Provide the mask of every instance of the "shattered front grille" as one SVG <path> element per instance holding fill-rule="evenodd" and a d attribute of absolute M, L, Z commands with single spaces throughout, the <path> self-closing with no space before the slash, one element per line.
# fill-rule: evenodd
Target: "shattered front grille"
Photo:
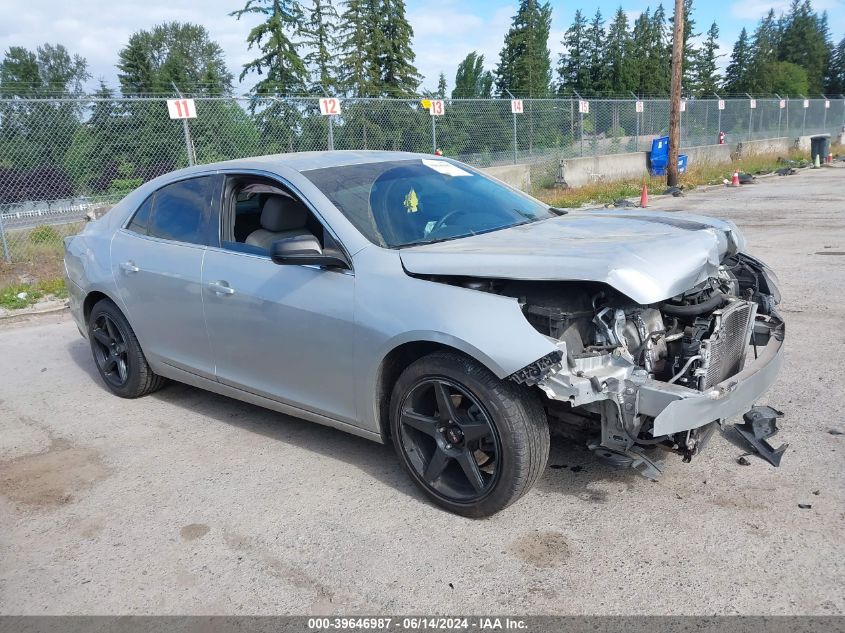
<path fill-rule="evenodd" d="M 705 389 L 719 383 L 740 371 L 744 363 L 746 349 L 750 339 L 751 327 L 754 318 L 756 304 L 745 301 L 735 301 L 723 310 L 721 316 L 717 316 L 717 323 L 713 333 L 707 341 L 708 362 L 703 379 L 701 388 Z"/>

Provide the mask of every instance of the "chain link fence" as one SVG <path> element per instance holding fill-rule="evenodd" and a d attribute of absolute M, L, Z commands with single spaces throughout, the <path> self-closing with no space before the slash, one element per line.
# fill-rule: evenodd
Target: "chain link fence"
<path fill-rule="evenodd" d="M 318 98 L 258 98 L 235 97 L 195 98 L 196 118 L 184 122 L 170 119 L 165 98 L 146 97 L 107 99 L 90 98 L 0 99 L 0 255 L 5 262 L 28 262 L 46 258 L 61 259 L 63 237 L 79 230 L 88 216 L 101 214 L 128 192 L 149 179 L 184 166 L 257 155 L 331 149 L 396 150 L 444 154 L 479 167 L 519 163 L 554 163 L 563 158 L 649 150 L 652 138 L 668 134 L 669 101 L 665 99 L 524 99 L 515 114 L 510 99 L 446 99 L 443 116 L 432 116 L 419 99 L 339 99 L 340 115 L 322 116 Z M 686 100 L 681 117 L 682 147 L 716 144 L 719 132 L 724 131 L 730 144 L 750 140 L 834 132 L 845 126 L 845 99 L 715 99 Z"/>

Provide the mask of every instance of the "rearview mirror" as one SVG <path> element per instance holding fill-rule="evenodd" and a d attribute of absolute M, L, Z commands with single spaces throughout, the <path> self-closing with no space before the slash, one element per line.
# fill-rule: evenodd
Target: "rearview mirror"
<path fill-rule="evenodd" d="M 349 268 L 348 262 L 342 255 L 332 252 L 324 252 L 318 239 L 314 235 L 307 234 L 284 238 L 273 242 L 271 248 L 271 257 L 274 263 L 281 265 L 313 265 L 331 267 Z"/>

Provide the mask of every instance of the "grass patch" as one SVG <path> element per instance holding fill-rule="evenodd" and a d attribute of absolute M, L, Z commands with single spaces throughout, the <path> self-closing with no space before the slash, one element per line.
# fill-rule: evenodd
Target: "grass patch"
<path fill-rule="evenodd" d="M 556 207 L 567 208 L 579 207 L 585 205 L 600 205 L 611 204 L 618 199 L 639 197 L 644 181 L 651 195 L 662 194 L 666 188 L 666 177 L 649 177 L 620 181 L 591 183 L 580 187 L 563 190 L 553 189 L 545 189 L 536 194 L 538 198 Z M 778 159 L 801 160 L 806 159 L 806 155 L 797 151 L 791 151 L 786 154 L 760 154 L 736 159 L 730 163 L 716 164 L 705 163 L 691 166 L 680 178 L 680 183 L 685 190 L 691 190 L 698 186 L 705 185 L 722 184 L 724 180 L 730 180 L 734 171 L 746 172 L 755 175 L 769 173 L 783 166 Z"/>
<path fill-rule="evenodd" d="M 45 297 L 53 297 L 59 299 L 66 298 L 67 294 L 64 279 L 60 278 L 53 278 L 29 284 L 23 283 L 13 284 L 0 288 L 0 307 L 11 310 L 29 307 Z"/>

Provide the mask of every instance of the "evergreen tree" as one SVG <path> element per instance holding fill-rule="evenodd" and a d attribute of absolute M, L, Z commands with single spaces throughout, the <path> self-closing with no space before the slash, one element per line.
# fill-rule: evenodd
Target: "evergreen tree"
<path fill-rule="evenodd" d="M 577 9 L 572 24 L 566 32 L 562 41 L 565 51 L 560 54 L 558 69 L 559 85 L 559 90 L 562 94 L 576 92 L 580 94 L 585 91 L 588 84 L 590 72 L 589 63 L 589 45 L 587 37 L 588 24 L 580 9 Z"/>
<path fill-rule="evenodd" d="M 807 74 L 809 92 L 817 94 L 824 89 L 824 77 L 830 51 L 829 35 L 826 15 L 819 16 L 813 11 L 810 0 L 792 0 L 789 11 L 782 21 L 778 50 L 778 60 L 793 63 L 803 68 Z"/>
<path fill-rule="evenodd" d="M 252 88 L 255 94 L 289 95 L 303 92 L 306 88 L 308 72 L 299 51 L 299 45 L 291 39 L 304 31 L 304 15 L 300 3 L 296 0 L 247 0 L 244 8 L 230 13 L 239 20 L 243 15 L 254 14 L 264 17 L 264 21 L 252 29 L 247 36 L 248 49 L 257 48 L 261 54 L 254 60 L 244 65 L 239 79 L 243 80 L 251 71 L 264 77 Z"/>
<path fill-rule="evenodd" d="M 747 30 L 743 28 L 737 41 L 734 46 L 729 63 L 726 68 L 723 89 L 730 94 L 743 94 L 747 92 L 751 89 L 750 82 L 750 73 L 752 56 L 752 52 L 749 41 Z"/>
<path fill-rule="evenodd" d="M 587 48 L 586 53 L 588 69 L 585 91 L 589 94 L 600 94 L 608 89 L 604 64 L 606 45 L 605 38 L 604 21 L 600 9 L 598 9 L 586 32 Z"/>
<path fill-rule="evenodd" d="M 491 98 L 493 78 L 491 71 L 484 71 L 484 56 L 473 51 L 467 55 L 458 67 L 455 79 L 455 86 L 451 94 L 452 98 Z"/>
<path fill-rule="evenodd" d="M 772 77 L 772 67 L 778 60 L 778 54 L 780 34 L 778 22 L 775 17 L 774 10 L 770 9 L 769 13 L 761 20 L 756 29 L 751 44 L 751 55 L 749 66 L 747 87 L 749 92 L 765 94 L 776 92 L 773 88 Z"/>
<path fill-rule="evenodd" d="M 646 93 L 653 94 L 668 95 L 670 91 L 671 73 L 672 31 L 668 28 L 665 10 L 661 2 L 657 7 L 652 17 L 651 24 L 651 38 L 648 57 L 648 64 L 643 70 L 647 81 L 646 85 L 653 84 Z"/>
<path fill-rule="evenodd" d="M 438 99 L 445 99 L 447 92 L 447 83 L 445 75 L 443 72 L 440 72 L 438 80 L 438 84 L 436 94 Z"/>
<path fill-rule="evenodd" d="M 422 78 L 414 65 L 415 55 L 412 48 L 413 30 L 406 17 L 405 0 L 381 0 L 379 9 L 381 18 L 378 41 L 382 46 L 377 55 L 381 68 L 381 91 L 383 95 L 394 97 L 409 97 L 415 95 Z"/>
<path fill-rule="evenodd" d="M 377 96 L 379 88 L 379 74 L 373 75 L 373 70 L 378 64 L 375 39 L 379 34 L 371 32 L 377 17 L 372 15 L 373 11 L 371 0 L 347 0 L 341 19 L 339 32 L 340 72 L 341 84 L 345 92 L 352 96 L 361 97 Z"/>
<path fill-rule="evenodd" d="M 232 87 L 232 75 L 227 71 L 222 48 L 209 35 L 204 26 L 188 23 L 170 22 L 157 25 L 149 30 L 141 30 L 134 33 L 118 56 L 118 78 L 124 95 L 173 93 L 173 83 L 182 91 L 200 95 L 217 95 L 230 92 Z"/>
<path fill-rule="evenodd" d="M 309 93 L 322 95 L 325 91 L 334 94 L 339 90 L 338 70 L 335 63 L 336 37 L 337 22 L 339 18 L 337 11 L 331 0 L 313 0 L 313 4 L 308 10 L 308 17 L 305 34 L 306 38 L 305 42 L 310 49 L 303 60 L 310 73 Z"/>
<path fill-rule="evenodd" d="M 697 55 L 694 68 L 694 78 L 695 94 L 699 96 L 711 96 L 721 84 L 721 78 L 717 70 L 718 50 L 719 27 L 714 21 L 707 33 L 707 37 Z"/>
<path fill-rule="evenodd" d="M 832 52 L 827 74 L 827 83 L 825 89 L 827 93 L 837 95 L 845 93 L 845 37 L 843 37 Z"/>
<path fill-rule="evenodd" d="M 496 72 L 496 82 L 499 92 L 510 90 L 515 96 L 536 97 L 545 97 L 550 93 L 551 67 L 548 39 L 551 25 L 551 8 L 548 2 L 542 4 L 536 0 L 521 0 L 506 37 Z"/>
<path fill-rule="evenodd" d="M 629 29 L 627 15 L 620 6 L 608 28 L 605 53 L 603 64 L 605 69 L 606 84 L 609 90 L 618 94 L 626 94 L 638 87 L 634 76 L 632 44 Z"/>

